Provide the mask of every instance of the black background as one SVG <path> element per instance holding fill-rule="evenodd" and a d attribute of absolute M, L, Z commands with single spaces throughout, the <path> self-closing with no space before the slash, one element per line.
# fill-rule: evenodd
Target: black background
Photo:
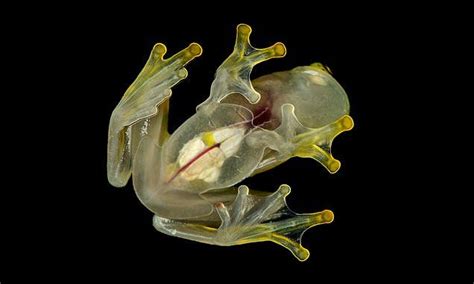
<path fill-rule="evenodd" d="M 180 7 L 132 7 L 123 13 L 92 7 L 81 9 L 70 8 L 31 25 L 34 34 L 27 49 L 35 48 L 43 55 L 37 59 L 42 67 L 36 72 L 47 76 L 41 96 L 34 96 L 29 106 L 35 114 L 24 118 L 32 127 L 27 141 L 34 139 L 35 149 L 29 148 L 17 156 L 11 171 L 21 174 L 14 177 L 27 191 L 10 192 L 18 202 L 8 214 L 15 217 L 6 221 L 3 271 L 6 279 L 16 280 L 33 275 L 38 279 L 84 279 L 90 282 L 102 275 L 105 279 L 135 277 L 133 283 L 144 277 L 154 282 L 163 281 L 162 274 L 170 274 L 178 281 L 276 281 L 289 278 L 291 282 L 312 281 L 319 283 L 335 283 L 351 281 L 379 281 L 396 278 L 404 279 L 421 269 L 417 262 L 433 251 L 425 246 L 421 237 L 411 231 L 414 226 L 425 227 L 422 218 L 411 209 L 420 204 L 413 188 L 425 191 L 425 185 L 416 182 L 419 173 L 415 174 L 406 159 L 416 147 L 418 131 L 409 129 L 413 116 L 412 105 L 403 103 L 414 94 L 406 91 L 406 86 L 411 83 L 407 66 L 409 57 L 423 52 L 407 35 L 422 38 L 429 32 L 422 25 L 405 29 L 400 25 L 412 16 L 382 9 L 375 13 L 367 11 L 342 16 L 336 8 L 317 9 L 298 5 L 257 10 L 237 6 L 221 7 L 214 11 L 198 5 L 184 5 Z M 288 51 L 286 58 L 268 61 L 255 67 L 252 77 L 316 62 L 325 63 L 348 94 L 355 128 L 337 137 L 333 145 L 333 155 L 343 163 L 340 171 L 333 176 L 313 160 L 295 158 L 272 170 L 244 181 L 252 188 L 273 192 L 283 182 L 293 187 L 287 203 L 295 212 L 310 212 L 331 209 L 336 214 L 333 224 L 313 228 L 305 233 L 302 244 L 312 252 L 308 261 L 300 263 L 286 250 L 272 243 L 262 243 L 231 247 L 210 246 L 164 235 L 152 228 L 152 214 L 140 204 L 130 183 L 124 189 L 117 189 L 108 184 L 106 176 L 106 153 L 108 120 L 113 109 L 143 66 L 153 45 L 158 42 L 166 43 L 169 56 L 193 42 L 201 43 L 204 54 L 188 65 L 189 77 L 173 89 L 170 112 L 170 131 L 174 130 L 195 112 L 195 106 L 207 98 L 216 67 L 232 52 L 236 25 L 242 22 L 253 27 L 251 41 L 255 47 L 264 47 L 279 41 L 285 43 Z M 409 148 L 401 137 L 412 137 L 413 144 Z M 33 151 L 35 159 L 28 158 Z M 26 170 L 32 174 L 20 175 Z"/>

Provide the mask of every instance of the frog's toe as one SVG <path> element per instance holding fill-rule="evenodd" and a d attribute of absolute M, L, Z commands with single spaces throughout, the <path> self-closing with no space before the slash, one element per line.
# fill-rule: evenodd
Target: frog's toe
<path fill-rule="evenodd" d="M 136 79 L 127 90 L 114 112 L 115 117 L 121 118 L 121 124 L 126 125 L 130 125 L 137 121 L 154 115 L 157 111 L 157 105 L 161 104 L 171 96 L 171 88 L 188 76 L 188 72 L 184 66 L 194 59 L 202 54 L 202 49 L 200 45 L 192 42 L 189 46 L 166 59 L 164 57 L 167 51 L 166 45 L 158 42 L 154 47 L 146 64 Z"/>
<path fill-rule="evenodd" d="M 252 104 L 259 102 L 261 95 L 254 88 L 250 79 L 250 75 L 254 66 L 262 62 L 275 58 L 283 58 L 286 54 L 286 48 L 284 44 L 279 42 L 265 48 L 257 48 L 253 47 L 250 41 L 250 35 L 252 31 L 251 27 L 246 24 L 239 24 L 237 27 L 236 38 L 233 52 L 230 55 L 221 65 L 217 70 L 215 79 L 211 87 L 211 96 L 203 105 L 210 101 L 215 101 L 219 102 L 230 94 L 235 93 L 241 94 Z"/>
<path fill-rule="evenodd" d="M 221 224 L 217 232 L 216 243 L 220 245 L 232 245 L 266 241 L 271 241 L 280 245 L 291 251 L 293 255 L 301 261 L 306 260 L 309 256 L 309 251 L 301 245 L 301 239 L 304 232 L 311 227 L 321 224 L 331 223 L 334 218 L 332 211 L 326 210 L 320 212 L 308 214 L 298 214 L 289 209 L 286 203 L 286 198 L 292 190 L 288 185 L 282 184 L 276 192 L 267 196 L 263 197 L 248 194 L 248 187 L 244 186 L 239 187 L 239 192 L 234 202 L 227 207 L 222 203 L 218 203 L 215 207 L 221 220 Z"/>

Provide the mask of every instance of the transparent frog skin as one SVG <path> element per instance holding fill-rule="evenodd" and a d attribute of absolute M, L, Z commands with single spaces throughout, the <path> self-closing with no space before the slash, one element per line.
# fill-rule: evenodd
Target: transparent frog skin
<path fill-rule="evenodd" d="M 116 187 L 124 187 L 132 175 L 134 189 L 141 202 L 154 213 L 153 224 L 158 231 L 169 235 L 214 245 L 228 246 L 255 242 L 270 241 L 285 247 L 301 262 L 309 258 L 309 251 L 301 245 L 301 237 L 306 230 L 317 225 L 331 223 L 335 217 L 330 210 L 299 215 L 288 208 L 286 198 L 290 192 L 290 186 L 283 184 L 273 193 L 251 190 L 246 185 L 235 186 L 248 177 L 269 170 L 293 157 L 311 158 L 317 161 L 331 173 L 337 172 L 341 163 L 331 155 L 331 142 L 340 133 L 352 129 L 353 121 L 349 115 L 349 103 L 346 93 L 323 65 L 317 63 L 263 76 L 251 81 L 250 76 L 253 67 L 264 61 L 285 56 L 286 48 L 281 42 L 262 49 L 254 48 L 249 41 L 251 27 L 241 23 L 237 28 L 236 42 L 232 53 L 217 70 L 208 99 L 199 105 L 195 114 L 187 120 L 171 135 L 166 129 L 172 87 L 188 76 L 184 66 L 202 53 L 201 45 L 194 43 L 165 60 L 166 47 L 160 43 L 155 45 L 145 66 L 112 113 L 109 129 L 107 168 L 109 182 Z M 178 96 L 179 101 L 186 98 Z"/>

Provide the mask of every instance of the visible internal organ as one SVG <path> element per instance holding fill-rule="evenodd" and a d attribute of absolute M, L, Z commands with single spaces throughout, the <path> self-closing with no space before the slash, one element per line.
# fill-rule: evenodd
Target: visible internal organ
<path fill-rule="evenodd" d="M 199 179 L 209 183 L 216 181 L 219 176 L 222 166 L 225 160 L 233 155 L 238 151 L 247 130 L 246 123 L 242 123 L 237 125 L 202 133 L 187 142 L 180 151 L 176 162 L 178 167 L 176 171 L 171 176 L 168 183 L 173 181 L 178 176 L 188 181 Z"/>
<path fill-rule="evenodd" d="M 271 122 L 272 118 L 272 114 L 271 105 L 267 104 L 262 107 L 255 110 L 253 112 L 254 117 L 251 121 L 252 127 L 256 127 L 258 126 L 264 128 L 266 124 Z"/>
<path fill-rule="evenodd" d="M 245 104 L 253 113 L 253 117 L 248 119 L 242 115 L 242 121 L 232 125 L 212 131 L 201 133 L 183 145 L 176 160 L 177 168 L 172 174 L 167 183 L 172 181 L 179 176 L 187 181 L 196 180 L 202 180 L 208 183 L 215 182 L 218 178 L 224 161 L 238 151 L 246 133 L 250 130 L 256 127 L 260 127 L 269 129 L 274 128 L 281 122 L 272 116 L 272 102 L 269 96 L 262 96 L 262 99 L 256 105 Z"/>
<path fill-rule="evenodd" d="M 288 71 L 277 72 L 262 76 L 252 81 L 252 85 L 256 91 L 260 94 L 260 100 L 255 104 L 251 104 L 245 97 L 238 93 L 234 93 L 229 95 L 222 100 L 222 103 L 229 103 L 242 106 L 250 110 L 255 117 L 260 116 L 255 121 L 254 126 L 258 126 L 270 130 L 276 129 L 281 123 L 282 114 L 281 107 L 285 104 L 292 104 L 295 108 L 295 114 L 299 122 L 306 127 L 314 128 L 318 128 L 332 123 L 343 116 L 349 114 L 349 104 L 347 96 L 342 88 L 338 83 L 331 75 L 327 69 L 320 64 L 315 63 L 310 66 L 298 67 Z M 265 115 L 259 116 L 262 111 L 268 108 L 269 112 L 265 111 Z"/>
<path fill-rule="evenodd" d="M 235 93 L 226 97 L 222 102 L 227 103 L 239 105 L 244 107 L 251 111 L 253 115 L 253 119 L 248 120 L 248 127 L 250 128 L 259 127 L 271 130 L 275 129 L 280 123 L 280 117 L 277 113 L 274 104 L 274 102 L 271 95 L 267 93 L 262 93 L 260 100 L 256 104 L 252 104 L 247 101 L 243 96 L 237 93 Z"/>
<path fill-rule="evenodd" d="M 124 187 L 132 174 L 136 193 L 141 202 L 155 214 L 154 225 L 157 230 L 169 235 L 209 244 L 226 246 L 265 241 L 270 241 L 288 248 L 301 262 L 309 258 L 309 252 L 301 244 L 302 234 L 311 227 L 332 222 L 334 217 L 330 210 L 306 214 L 296 214 L 287 206 L 286 198 L 290 192 L 289 185 L 282 185 L 272 195 L 254 191 L 243 185 L 236 190 L 235 185 L 247 178 L 275 167 L 293 157 L 310 158 L 319 162 L 331 173 L 335 173 L 342 164 L 331 155 L 332 142 L 337 135 L 352 128 L 354 123 L 349 115 L 349 103 L 346 93 L 321 63 L 263 76 L 251 81 L 251 72 L 256 65 L 269 59 L 285 57 L 286 51 L 284 44 L 279 42 L 265 48 L 256 48 L 250 44 L 251 27 L 241 23 L 237 28 L 234 50 L 218 68 L 207 100 L 198 106 L 196 112 L 171 134 L 167 129 L 171 89 L 187 76 L 186 64 L 203 52 L 201 46 L 195 42 L 174 55 L 165 57 L 166 47 L 160 43 L 155 45 L 146 65 L 124 95 L 111 116 L 109 131 L 107 166 L 108 178 L 111 184 L 118 187 Z"/>

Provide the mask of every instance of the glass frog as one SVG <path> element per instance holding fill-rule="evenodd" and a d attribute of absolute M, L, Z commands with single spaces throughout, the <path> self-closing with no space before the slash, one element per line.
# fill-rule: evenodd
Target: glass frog
<path fill-rule="evenodd" d="M 109 130 L 107 167 L 109 183 L 117 187 L 124 187 L 133 174 L 133 185 L 140 202 L 155 214 L 152 225 L 159 231 L 169 235 L 214 245 L 229 246 L 269 240 L 286 248 L 301 262 L 309 258 L 309 251 L 301 245 L 302 234 L 311 227 L 332 222 L 334 217 L 331 210 L 298 215 L 287 207 L 286 198 L 290 192 L 290 186 L 283 184 L 273 193 L 251 190 L 246 185 L 235 186 L 248 177 L 269 170 L 293 157 L 311 158 L 319 162 L 331 173 L 337 172 L 341 163 L 331 155 L 331 144 L 336 135 L 353 128 L 353 121 L 349 115 L 349 103 L 346 93 L 325 67 L 318 63 L 264 76 L 251 81 L 250 76 L 253 67 L 264 61 L 285 56 L 286 49 L 283 43 L 276 43 L 270 47 L 259 49 L 250 44 L 251 27 L 241 23 L 237 28 L 237 34 L 233 52 L 218 68 L 207 99 L 197 107 L 196 113 L 171 134 L 167 130 L 168 113 L 172 87 L 188 76 L 184 66 L 202 53 L 202 48 L 196 42 L 165 60 L 166 46 L 160 43 L 155 45 L 145 66 L 136 79 L 127 90 L 111 116 Z"/>

